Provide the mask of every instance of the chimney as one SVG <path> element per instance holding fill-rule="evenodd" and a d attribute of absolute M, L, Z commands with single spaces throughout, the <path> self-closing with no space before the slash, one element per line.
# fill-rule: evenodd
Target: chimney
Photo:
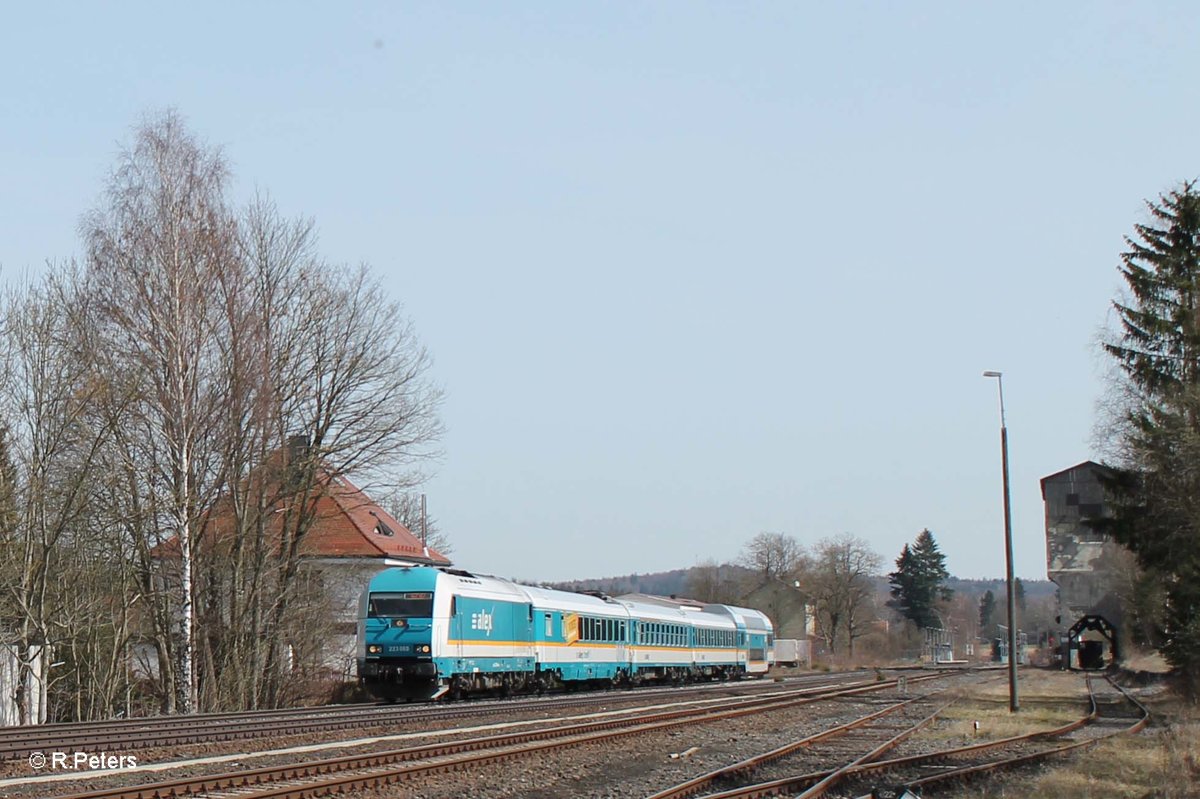
<path fill-rule="evenodd" d="M 288 437 L 288 457 L 289 463 L 294 463 L 307 457 L 310 449 L 309 439 L 307 435 L 303 434 L 295 434 Z"/>

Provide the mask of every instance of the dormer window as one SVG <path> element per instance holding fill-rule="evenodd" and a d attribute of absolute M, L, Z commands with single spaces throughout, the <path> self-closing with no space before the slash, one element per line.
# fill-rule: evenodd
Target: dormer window
<path fill-rule="evenodd" d="M 395 534 L 393 530 L 371 510 L 371 515 L 375 517 L 377 521 L 377 523 L 374 528 L 374 532 L 375 534 L 387 537 L 393 537 Z"/>

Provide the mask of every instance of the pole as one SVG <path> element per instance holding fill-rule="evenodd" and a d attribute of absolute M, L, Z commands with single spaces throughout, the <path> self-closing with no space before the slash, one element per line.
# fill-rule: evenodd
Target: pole
<path fill-rule="evenodd" d="M 421 538 L 423 546 L 427 546 L 427 526 L 426 503 L 426 494 L 423 492 L 420 496 L 421 502 Z M 1010 577 L 1010 585 L 1011 583 L 1011 575 Z"/>
<path fill-rule="evenodd" d="M 1003 398 L 1002 373 L 993 371 L 984 372 L 984 377 L 995 377 L 998 382 L 1001 422 L 1001 439 L 1006 572 L 1008 627 L 1008 668 L 1010 703 L 1010 712 L 1017 712 L 1019 708 L 1017 665 L 1018 667 L 1016 603 L 1015 599 L 1010 494 L 1008 447 L 1006 423 Z"/>
<path fill-rule="evenodd" d="M 1017 712 L 1019 708 L 1017 668 L 1018 664 L 1017 647 L 1017 625 L 1014 583 L 1013 550 L 1011 522 L 1007 437 L 1006 427 L 1002 425 L 1001 434 L 1004 504 L 1008 628 L 1008 632 L 1010 712 Z"/>

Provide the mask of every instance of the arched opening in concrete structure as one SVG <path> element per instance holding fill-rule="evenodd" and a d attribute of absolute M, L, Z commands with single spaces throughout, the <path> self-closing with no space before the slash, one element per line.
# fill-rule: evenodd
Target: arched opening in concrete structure
<path fill-rule="evenodd" d="M 1113 625 L 1101 615 L 1084 615 L 1069 630 L 1068 639 L 1064 643 L 1064 663 L 1068 668 L 1086 670 L 1099 670 L 1115 664 L 1119 658 L 1117 631 Z"/>

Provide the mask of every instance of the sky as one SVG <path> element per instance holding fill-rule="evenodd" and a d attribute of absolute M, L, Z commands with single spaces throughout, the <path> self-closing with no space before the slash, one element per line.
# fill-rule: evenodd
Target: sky
<path fill-rule="evenodd" d="M 236 199 L 267 191 L 285 214 L 314 218 L 328 260 L 368 264 L 405 308 L 433 358 L 432 378 L 445 392 L 443 453 L 422 489 L 460 567 L 539 581 L 643 573 L 734 559 L 756 532 L 786 532 L 806 545 L 845 532 L 868 540 L 889 568 L 903 545 L 928 527 L 961 578 L 1004 574 L 998 387 L 983 370 L 1003 371 L 1010 453 L 1016 575 L 1045 579 L 1043 477 L 1104 453 L 1094 433 L 1108 368 L 1097 348 L 1118 291 L 1122 238 L 1146 217 L 1145 202 L 1200 174 L 1200 17 L 1191 3 L 1035 3 L 445 3 L 45 4 L 10 5 L 0 35 L 4 87 L 0 131 L 0 279 L 12 281 L 82 252 L 77 229 L 138 121 L 174 107 L 200 139 L 222 148 L 234 168 Z"/>

